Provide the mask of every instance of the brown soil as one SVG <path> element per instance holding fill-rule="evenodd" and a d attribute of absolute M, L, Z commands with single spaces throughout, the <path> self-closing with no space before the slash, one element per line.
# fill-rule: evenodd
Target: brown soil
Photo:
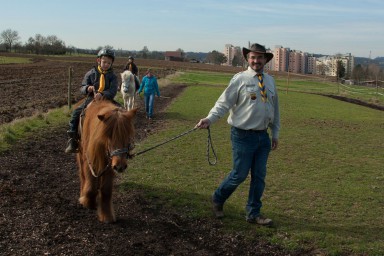
<path fill-rule="evenodd" d="M 78 202 L 79 183 L 74 155 L 68 155 L 63 152 L 67 140 L 66 133 L 67 126 L 48 129 L 38 133 L 33 138 L 20 142 L 9 150 L 0 154 L 1 169 L 0 174 L 0 255 L 288 255 L 285 251 L 256 238 L 252 241 L 247 240 L 240 234 L 225 234 L 222 229 L 222 222 L 213 218 L 203 219 L 189 219 L 174 209 L 163 207 L 158 199 L 146 197 L 144 188 L 130 188 L 128 193 L 120 193 L 116 187 L 113 199 L 118 219 L 116 224 L 103 224 L 98 222 L 95 212 L 81 207 Z M 0 124 L 8 122 L 16 118 L 27 116 L 66 104 L 66 91 L 67 71 L 70 64 L 75 70 L 74 84 L 79 84 L 83 75 L 90 67 L 89 63 L 74 62 L 66 63 L 41 60 L 32 64 L 24 65 L 0 65 L 0 96 L 2 103 L 0 107 Z M 171 98 L 156 98 L 156 117 L 150 124 L 146 121 L 142 110 L 138 113 L 136 121 L 137 141 L 148 135 L 145 131 L 155 132 L 165 120 L 163 114 L 167 105 L 182 91 L 183 86 L 173 85 L 162 88 L 162 95 Z M 77 87 L 73 89 L 74 98 L 78 99 Z M 119 186 L 119 175 L 115 185 Z"/>

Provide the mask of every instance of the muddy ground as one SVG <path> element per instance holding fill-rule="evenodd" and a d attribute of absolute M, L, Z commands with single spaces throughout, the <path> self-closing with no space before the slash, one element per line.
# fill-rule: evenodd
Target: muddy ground
<path fill-rule="evenodd" d="M 74 156 L 63 153 L 66 141 L 66 126 L 46 129 L 36 134 L 33 138 L 20 142 L 9 150 L 0 154 L 0 255 L 7 255 L 289 255 L 283 249 L 271 245 L 256 238 L 252 241 L 246 240 L 239 234 L 225 234 L 222 230 L 222 222 L 213 218 L 193 220 L 179 214 L 177 210 L 163 207 L 153 198 L 147 198 L 141 188 L 131 189 L 129 193 L 119 193 L 116 188 L 113 201 L 116 207 L 117 224 L 103 224 L 98 222 L 95 212 L 81 207 L 78 202 L 79 182 Z M 79 84 L 84 74 L 90 67 L 91 63 L 49 61 L 37 58 L 33 64 L 13 65 L 0 65 L 0 105 L 1 124 L 66 104 L 68 66 L 75 67 L 74 84 Z M 180 85 L 171 85 L 162 89 L 162 95 L 171 98 L 156 98 L 156 117 L 150 124 L 145 120 L 143 112 L 139 111 L 136 121 L 137 141 L 146 136 L 145 130 L 149 125 L 153 133 L 164 121 L 164 112 L 167 106 L 184 88 Z M 80 98 L 75 87 L 72 92 L 74 101 Z M 119 177 L 115 184 L 119 187 Z M 304 254 L 298 252 L 294 255 Z"/>

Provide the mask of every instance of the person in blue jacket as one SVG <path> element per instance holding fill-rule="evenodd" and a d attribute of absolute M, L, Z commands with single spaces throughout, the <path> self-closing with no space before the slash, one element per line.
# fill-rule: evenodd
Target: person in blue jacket
<path fill-rule="evenodd" d="M 146 76 L 143 77 L 138 93 L 139 95 L 144 89 L 145 108 L 146 112 L 146 116 L 150 121 L 153 117 L 154 99 L 154 98 L 156 94 L 159 98 L 160 96 L 159 86 L 158 85 L 157 78 L 152 74 L 151 69 L 147 69 Z"/>

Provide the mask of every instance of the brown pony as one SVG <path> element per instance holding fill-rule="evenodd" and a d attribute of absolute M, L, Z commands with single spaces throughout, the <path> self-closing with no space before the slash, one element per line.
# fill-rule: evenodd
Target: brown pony
<path fill-rule="evenodd" d="M 80 182 L 80 196 L 79 201 L 84 207 L 92 209 L 97 209 L 98 218 L 100 222 L 111 223 L 116 221 L 112 201 L 112 193 L 114 172 L 123 172 L 127 167 L 127 162 L 134 139 L 134 130 L 133 119 L 136 113 L 137 109 L 129 111 L 118 107 L 111 102 L 106 100 L 95 100 L 87 106 L 85 117 L 81 129 L 81 140 L 77 157 L 77 162 L 79 170 Z"/>

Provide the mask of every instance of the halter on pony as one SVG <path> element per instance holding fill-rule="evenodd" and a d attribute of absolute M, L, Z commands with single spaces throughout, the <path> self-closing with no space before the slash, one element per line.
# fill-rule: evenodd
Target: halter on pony
<path fill-rule="evenodd" d="M 111 152 L 108 151 L 107 154 L 108 155 L 110 160 L 108 164 L 99 175 L 97 175 L 92 167 L 92 165 L 89 160 L 88 156 L 86 153 L 88 165 L 92 174 L 95 178 L 101 177 L 105 172 L 109 168 L 111 167 L 111 163 L 113 155 L 114 156 L 120 156 L 126 154 L 126 158 L 129 159 L 130 159 L 134 156 L 130 154 L 130 151 L 133 150 L 134 146 L 133 144 L 129 144 L 127 148 L 125 148 L 117 149 Z"/>

